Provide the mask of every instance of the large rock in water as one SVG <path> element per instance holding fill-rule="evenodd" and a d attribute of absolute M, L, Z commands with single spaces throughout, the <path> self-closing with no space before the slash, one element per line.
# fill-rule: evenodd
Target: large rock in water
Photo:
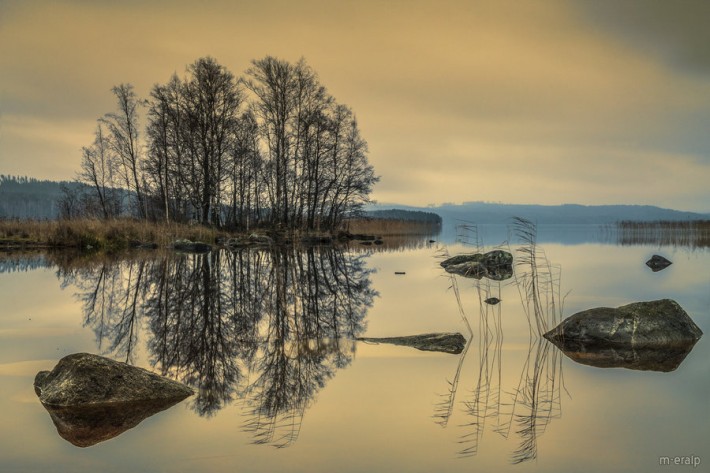
<path fill-rule="evenodd" d="M 462 352 L 466 344 L 466 340 L 462 334 L 458 333 L 432 333 L 428 334 L 396 337 L 374 338 L 359 338 L 356 340 L 373 343 L 384 343 L 412 347 L 424 351 L 431 351 L 442 352 L 452 354 L 458 354 Z"/>
<path fill-rule="evenodd" d="M 36 375 L 34 383 L 35 390 L 42 404 L 53 406 L 72 406 L 106 404 L 164 400 L 181 400 L 193 394 L 193 390 L 185 385 L 140 368 L 99 356 L 85 353 L 79 353 L 63 357 L 52 371 L 41 371 Z"/>
<path fill-rule="evenodd" d="M 501 250 L 494 250 L 484 254 L 479 253 L 473 254 L 458 255 L 444 260 L 440 264 L 447 272 L 477 279 L 487 278 L 498 281 L 508 279 L 512 277 L 513 271 L 512 265 L 513 261 L 513 257 L 511 253 Z"/>
<path fill-rule="evenodd" d="M 633 303 L 617 308 L 594 308 L 577 313 L 566 319 L 555 328 L 543 336 L 564 351 L 566 355 L 578 362 L 595 366 L 610 367 L 616 366 L 634 369 L 646 369 L 662 371 L 671 371 L 677 367 L 703 333 L 676 301 L 666 299 L 654 301 Z"/>
<path fill-rule="evenodd" d="M 35 390 L 40 400 L 49 413 L 60 435 L 76 446 L 86 447 L 114 437 L 139 424 L 143 419 L 168 408 L 195 393 L 189 387 L 145 370 L 95 355 L 80 353 L 62 358 L 52 371 L 42 371 L 37 374 L 34 382 Z"/>
<path fill-rule="evenodd" d="M 617 308 L 594 308 L 577 313 L 566 319 L 555 328 L 544 335 L 549 340 L 554 342 L 583 344 L 588 346 L 592 345 L 640 347 L 661 347 L 694 343 L 702 336 L 702 332 L 677 302 L 669 299 L 633 303 Z"/>

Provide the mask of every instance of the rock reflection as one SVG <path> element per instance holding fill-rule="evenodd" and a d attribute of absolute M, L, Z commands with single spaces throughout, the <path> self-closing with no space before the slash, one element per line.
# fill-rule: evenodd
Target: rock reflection
<path fill-rule="evenodd" d="M 202 416 L 210 416 L 232 402 L 241 405 L 247 419 L 243 428 L 252 434 L 254 441 L 282 447 L 289 444 L 297 437 L 301 417 L 318 392 L 337 371 L 351 363 L 354 352 L 353 340 L 364 333 L 366 314 L 376 293 L 372 288 L 365 262 L 366 254 L 346 253 L 336 249 L 315 247 L 297 251 L 292 249 L 221 251 L 198 255 L 166 255 L 148 259 L 141 258 L 104 261 L 97 266 L 67 265 L 59 271 L 65 285 L 77 285 L 83 305 L 85 325 L 91 327 L 103 352 L 132 362 L 136 355 L 139 335 L 144 332 L 151 366 L 164 375 L 178 379 L 199 391 L 191 407 Z"/>
<path fill-rule="evenodd" d="M 649 348 L 617 347 L 611 346 L 603 347 L 569 343 L 562 343 L 558 346 L 566 356 L 577 363 L 600 368 L 622 368 L 647 371 L 670 372 L 676 370 L 692 350 L 696 342 L 692 341 L 685 344 L 673 345 L 662 348 Z"/>
<path fill-rule="evenodd" d="M 145 401 L 129 403 L 122 403 L 118 405 L 105 404 L 97 406 L 91 405 L 82 406 L 62 407 L 43 405 L 48 412 L 60 436 L 74 445 L 80 447 L 88 447 L 113 438 L 138 425 L 141 421 L 178 403 L 179 399 L 173 400 Z"/>

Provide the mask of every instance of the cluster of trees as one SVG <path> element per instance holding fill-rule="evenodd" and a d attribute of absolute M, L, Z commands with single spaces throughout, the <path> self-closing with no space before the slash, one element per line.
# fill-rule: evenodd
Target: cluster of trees
<path fill-rule="evenodd" d="M 197 222 L 240 230 L 265 225 L 285 228 L 331 229 L 365 204 L 377 178 L 367 159 L 367 143 L 361 136 L 355 116 L 350 108 L 337 102 L 320 83 L 314 71 L 302 60 L 294 64 L 272 57 L 255 60 L 242 78 L 237 78 L 213 58 L 204 57 L 189 65 L 185 79 L 175 75 L 166 83 L 153 86 L 148 100 L 139 99 L 131 84 L 122 84 L 113 88 L 118 108 L 98 120 L 94 143 L 83 149 L 79 180 L 91 186 L 96 217 L 111 218 L 127 212 L 144 219 Z M 145 109 L 147 121 L 144 131 L 140 125 L 140 115 Z"/>

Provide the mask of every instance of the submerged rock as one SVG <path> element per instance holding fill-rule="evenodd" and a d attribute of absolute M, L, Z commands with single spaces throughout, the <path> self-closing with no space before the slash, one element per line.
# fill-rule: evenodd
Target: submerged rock
<path fill-rule="evenodd" d="M 477 279 L 486 278 L 499 281 L 511 278 L 513 273 L 512 262 L 513 264 L 513 257 L 511 253 L 501 250 L 494 250 L 484 254 L 478 253 L 474 254 L 458 255 L 444 260 L 440 264 L 447 272 Z"/>
<path fill-rule="evenodd" d="M 179 251 L 190 253 L 208 253 L 212 250 L 212 246 L 209 244 L 201 242 L 193 242 L 189 240 L 185 239 L 179 239 L 172 244 L 172 248 Z"/>
<path fill-rule="evenodd" d="M 694 341 L 686 344 L 674 345 L 662 348 L 655 347 L 649 348 L 631 348 L 615 346 L 611 347 L 586 346 L 581 344 L 567 343 L 562 350 L 565 355 L 577 363 L 600 368 L 623 368 L 637 370 L 668 372 L 676 370 L 695 345 Z"/>
<path fill-rule="evenodd" d="M 565 351 L 581 351 L 580 348 L 603 347 L 620 347 L 628 349 L 649 348 L 662 349 L 693 344 L 702 336 L 702 332 L 676 301 L 665 299 L 655 301 L 633 303 L 617 308 L 594 308 L 577 313 L 564 320 L 555 328 L 543 336 Z"/>
<path fill-rule="evenodd" d="M 398 337 L 372 338 L 356 338 L 360 341 L 375 343 L 384 343 L 412 347 L 424 351 L 431 351 L 442 352 L 452 354 L 460 354 L 463 350 L 466 344 L 466 340 L 462 334 L 458 333 L 433 333 L 427 334 Z"/>
<path fill-rule="evenodd" d="M 666 268 L 672 264 L 672 262 L 662 256 L 658 255 L 653 255 L 645 264 L 654 272 L 660 271 Z"/>
<path fill-rule="evenodd" d="M 99 356 L 85 353 L 79 353 L 63 357 L 52 371 L 41 371 L 36 375 L 34 383 L 35 390 L 41 402 L 49 406 L 78 406 L 160 401 L 179 401 L 193 394 L 193 390 L 185 385 L 140 368 Z"/>

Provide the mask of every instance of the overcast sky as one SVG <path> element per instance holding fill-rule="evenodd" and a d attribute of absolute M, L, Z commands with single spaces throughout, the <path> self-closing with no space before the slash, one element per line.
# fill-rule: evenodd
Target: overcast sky
<path fill-rule="evenodd" d="M 380 202 L 418 205 L 471 201 L 516 203 L 647 204 L 710 213 L 710 9 L 708 0 L 624 0 L 358 1 L 174 1 L 40 1 L 0 0 L 0 173 L 54 179 L 71 179 L 79 166 L 81 147 L 91 143 L 97 118 L 114 109 L 111 87 L 125 81 L 134 84 L 138 93 L 147 98 L 152 84 L 165 83 L 174 72 L 184 76 L 185 67 L 201 56 L 212 56 L 238 76 L 248 68 L 251 60 L 271 55 L 294 62 L 303 56 L 335 98 L 353 108 L 370 149 L 370 160 L 381 179 L 372 197 Z"/>

